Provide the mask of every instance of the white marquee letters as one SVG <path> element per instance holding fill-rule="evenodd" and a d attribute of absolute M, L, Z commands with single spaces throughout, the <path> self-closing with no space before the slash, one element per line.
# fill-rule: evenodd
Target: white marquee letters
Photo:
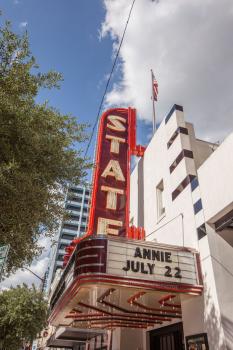
<path fill-rule="evenodd" d="M 118 235 L 119 233 L 119 229 L 110 228 L 109 226 L 111 225 L 114 226 L 122 227 L 123 225 L 122 221 L 115 220 L 99 217 L 98 219 L 97 234 L 101 234 L 108 235 L 106 234 Z"/>
<path fill-rule="evenodd" d="M 107 192 L 107 197 L 106 208 L 109 209 L 116 210 L 117 208 L 117 194 L 124 194 L 124 190 L 110 187 L 106 186 L 101 186 L 101 190 Z"/>
<path fill-rule="evenodd" d="M 120 143 L 125 143 L 125 139 L 111 135 L 106 135 L 106 139 L 111 140 L 110 152 L 113 153 L 119 154 L 119 149 Z"/>
<path fill-rule="evenodd" d="M 107 122 L 107 127 L 110 129 L 117 131 L 122 131 L 122 132 L 126 130 L 125 125 L 124 127 L 123 123 L 126 123 L 126 119 L 122 117 L 118 116 L 111 115 L 107 117 L 109 118 L 108 119 L 111 123 L 112 124 L 108 123 Z"/>
<path fill-rule="evenodd" d="M 121 181 L 125 181 L 125 178 L 121 169 L 119 162 L 115 160 L 110 160 L 108 164 L 103 172 L 101 176 L 107 178 L 105 177 L 110 176 L 115 177 L 116 180 Z"/>

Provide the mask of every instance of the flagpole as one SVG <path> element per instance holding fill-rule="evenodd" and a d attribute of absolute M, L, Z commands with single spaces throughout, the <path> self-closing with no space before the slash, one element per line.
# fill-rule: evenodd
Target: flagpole
<path fill-rule="evenodd" d="M 154 84 L 153 74 L 153 70 L 151 68 L 151 80 L 152 94 L 151 99 L 152 97 L 153 114 L 152 120 L 153 122 L 153 134 L 155 133 L 156 129 L 156 122 L 155 107 L 154 91 L 153 83 Z"/>

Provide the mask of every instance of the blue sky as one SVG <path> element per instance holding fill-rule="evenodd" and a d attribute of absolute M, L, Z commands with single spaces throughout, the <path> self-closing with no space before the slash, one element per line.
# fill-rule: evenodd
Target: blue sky
<path fill-rule="evenodd" d="M 129 106 L 137 108 L 138 122 L 138 143 L 146 144 L 151 136 L 151 119 L 152 113 L 151 98 L 151 80 L 150 69 L 153 68 L 159 87 L 158 103 L 156 103 L 157 123 L 164 118 L 174 103 L 183 105 L 185 120 L 194 124 L 196 137 L 214 142 L 223 140 L 233 129 L 232 105 L 233 97 L 233 45 L 231 45 L 233 28 L 233 0 L 210 1 L 206 0 L 161 0 L 157 1 L 147 0 L 136 0 L 120 55 L 121 60 L 106 98 L 106 105 L 111 106 Z M 51 105 L 58 108 L 62 112 L 78 116 L 81 122 L 94 123 L 106 82 L 105 78 L 112 66 L 112 52 L 120 40 L 128 15 L 132 0 L 1 0 L 0 7 L 4 14 L 2 18 L 11 20 L 15 31 L 22 32 L 28 30 L 32 51 L 40 65 L 41 71 L 56 70 L 63 74 L 64 80 L 60 90 L 46 91 L 40 94 L 40 100 L 49 99 Z M 32 276 L 25 271 L 12 276 L 4 286 L 14 285 L 21 281 L 32 282 Z M 47 254 L 45 250 L 39 261 L 33 263 L 33 271 L 42 276 L 47 264 Z M 95 140 L 95 136 L 88 155 L 92 158 Z"/>
<path fill-rule="evenodd" d="M 105 10 L 102 0 L 1 0 L 0 7 L 3 14 L 0 18 L 1 24 L 6 20 L 10 20 L 14 31 L 21 34 L 27 29 L 32 53 L 36 58 L 40 71 L 45 72 L 52 69 L 62 73 L 64 80 L 61 84 L 61 89 L 47 90 L 41 91 L 38 99 L 39 103 L 48 98 L 50 104 L 58 109 L 64 114 L 69 113 L 77 117 L 80 122 L 91 124 L 90 130 L 95 120 L 106 82 L 106 77 L 109 73 L 113 63 L 112 59 L 113 39 L 108 35 L 100 40 L 100 29 L 105 17 Z M 33 262 L 30 268 L 41 277 L 47 267 L 50 241 L 43 238 L 40 244 L 46 248 L 41 256 Z M 3 288 L 23 282 L 39 284 L 39 280 L 26 270 L 19 270 L 16 274 L 10 276 L 3 284 Z M 114 82 L 120 81 L 120 70 L 118 66 L 110 86 L 110 91 Z M 145 131 L 145 143 L 146 141 L 147 128 L 150 132 L 150 126 L 139 120 L 140 129 Z M 91 158 L 94 153 L 95 139 L 95 134 L 88 154 Z M 144 134 L 141 131 L 140 140 Z M 124 18 L 121 23 L 125 23 Z"/>
<path fill-rule="evenodd" d="M 162 0 L 158 1 L 144 0 L 136 0 L 120 55 L 121 60 L 110 86 L 106 101 L 107 106 L 129 106 L 137 108 L 138 120 L 138 143 L 146 144 L 151 136 L 151 121 L 152 117 L 150 69 L 153 68 L 159 84 L 159 97 L 156 106 L 157 123 L 164 118 L 174 103 L 183 104 L 186 119 L 194 124 L 197 136 L 214 142 L 222 140 L 233 127 L 232 109 L 233 53 L 233 46 L 229 44 L 233 27 L 233 0 L 223 0 L 224 7 L 218 1 L 200 0 Z M 48 99 L 51 105 L 63 112 L 77 116 L 81 122 L 94 123 L 106 82 L 106 76 L 111 71 L 113 47 L 117 47 L 133 0 L 1 0 L 0 8 L 3 12 L 3 19 L 11 20 L 15 31 L 22 32 L 28 30 L 32 51 L 40 66 L 40 71 L 57 70 L 63 74 L 64 80 L 60 90 L 44 91 L 40 94 L 40 101 Z M 95 136 L 88 155 L 92 158 L 95 140 Z"/>
<path fill-rule="evenodd" d="M 13 29 L 19 33 L 27 30 L 29 35 L 31 50 L 37 61 L 40 66 L 40 71 L 44 72 L 51 69 L 62 73 L 64 80 L 61 85 L 61 89 L 52 91 L 44 90 L 40 93 L 39 102 L 48 99 L 51 105 L 57 108 L 63 113 L 69 113 L 77 117 L 81 122 L 85 122 L 90 124 L 94 123 L 102 95 L 105 87 L 107 74 L 109 73 L 112 65 L 112 40 L 109 35 L 100 40 L 99 33 L 101 29 L 101 24 L 104 20 L 105 16 L 105 9 L 101 0 L 71 0 L 67 1 L 63 0 L 50 1 L 46 0 L 2 0 L 0 7 L 3 13 L 1 21 L 8 19 L 12 22 Z M 112 83 L 119 79 L 120 70 L 118 69 L 115 74 Z M 95 136 L 89 152 L 89 156 L 93 155 Z M 142 134 L 139 139 L 143 139 Z"/>

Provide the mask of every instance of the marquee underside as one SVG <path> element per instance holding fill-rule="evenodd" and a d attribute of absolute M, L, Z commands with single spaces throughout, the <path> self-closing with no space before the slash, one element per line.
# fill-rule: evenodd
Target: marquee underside
<path fill-rule="evenodd" d="M 86 283 L 80 286 L 74 285 L 64 297 L 60 304 L 61 308 L 57 314 L 53 313 L 53 325 L 58 326 L 60 325 L 80 328 L 109 329 L 116 327 L 141 328 L 146 328 L 152 326 L 161 325 L 166 322 L 181 318 L 180 294 L 188 291 L 183 289 L 178 292 L 171 292 L 153 289 L 153 287 L 140 286 L 136 287 L 131 284 L 127 286 L 120 281 L 116 283 L 107 284 L 100 276 L 100 280 L 96 279 L 96 283 Z M 189 288 L 189 294 L 197 295 L 201 294 L 201 287 Z"/>
<path fill-rule="evenodd" d="M 77 328 L 71 327 L 61 327 L 48 339 L 47 344 L 47 346 L 51 348 L 68 348 L 72 349 L 76 345 L 85 345 L 85 342 L 99 335 L 101 335 L 105 333 L 104 331 L 98 330 L 81 329 L 77 330 Z"/>

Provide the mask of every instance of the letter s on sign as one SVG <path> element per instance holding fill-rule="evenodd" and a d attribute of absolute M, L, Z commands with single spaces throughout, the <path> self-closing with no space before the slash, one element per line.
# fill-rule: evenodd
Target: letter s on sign
<path fill-rule="evenodd" d="M 126 130 L 125 125 L 124 127 L 123 123 L 126 123 L 126 119 L 122 117 L 118 116 L 111 115 L 106 118 L 112 123 L 107 123 L 107 126 L 108 128 L 113 130 L 122 132 Z"/>

